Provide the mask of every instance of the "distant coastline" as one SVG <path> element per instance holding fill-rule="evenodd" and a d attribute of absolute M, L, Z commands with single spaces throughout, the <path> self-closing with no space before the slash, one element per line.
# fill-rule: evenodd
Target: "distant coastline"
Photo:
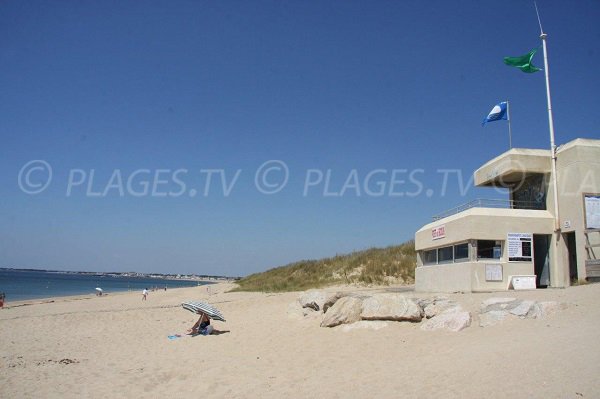
<path fill-rule="evenodd" d="M 100 293 L 106 295 L 118 292 L 139 291 L 146 289 L 152 291 L 212 284 L 233 280 L 229 277 L 173 274 L 140 273 L 136 272 L 85 272 L 8 268 L 0 268 L 0 292 L 5 294 L 6 300 L 11 302 L 23 300 L 81 295 L 96 295 Z"/>
<path fill-rule="evenodd" d="M 125 277 L 148 278 L 153 278 L 167 280 L 178 280 L 201 281 L 237 281 L 242 277 L 236 277 L 212 275 L 182 274 L 145 273 L 128 271 L 130 272 L 101 272 L 79 271 L 67 271 L 43 269 L 21 268 L 0 267 L 0 271 L 31 272 L 40 272 L 62 274 L 68 274 L 103 277 Z"/>

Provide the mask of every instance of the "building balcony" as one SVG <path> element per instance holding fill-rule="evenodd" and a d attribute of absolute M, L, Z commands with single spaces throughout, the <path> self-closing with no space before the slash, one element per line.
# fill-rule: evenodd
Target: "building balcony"
<path fill-rule="evenodd" d="M 432 217 L 433 221 L 437 221 L 462 212 L 472 208 L 490 208 L 513 209 L 540 210 L 544 210 L 545 208 L 543 203 L 531 201 L 518 201 L 499 199 L 483 199 L 479 198 L 445 211 Z"/>

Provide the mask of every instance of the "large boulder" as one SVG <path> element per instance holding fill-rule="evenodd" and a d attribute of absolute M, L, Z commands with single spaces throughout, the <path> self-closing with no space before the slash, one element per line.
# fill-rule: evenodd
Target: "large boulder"
<path fill-rule="evenodd" d="M 317 311 L 324 311 L 325 305 L 328 307 L 332 305 L 341 297 L 341 294 L 329 292 L 321 290 L 310 290 L 305 292 L 299 297 L 298 301 L 303 308 L 311 308 Z"/>
<path fill-rule="evenodd" d="M 516 306 L 520 303 L 516 298 L 498 297 L 494 297 L 486 300 L 482 302 L 481 307 L 481 313 L 486 313 L 490 311 L 494 311 L 509 310 Z"/>
<path fill-rule="evenodd" d="M 325 314 L 320 327 L 333 327 L 342 324 L 347 324 L 359 321 L 361 317 L 362 303 L 362 299 L 353 297 L 348 296 L 338 299 L 333 306 L 331 306 Z"/>
<path fill-rule="evenodd" d="M 322 310 L 324 313 L 327 312 L 330 307 L 331 307 L 341 298 L 348 295 L 352 296 L 351 294 L 340 292 L 336 292 L 328 295 L 322 307 Z"/>
<path fill-rule="evenodd" d="M 567 306 L 554 301 L 546 301 L 544 302 L 536 302 L 531 308 L 527 316 L 529 318 L 543 318 L 553 313 L 562 308 Z"/>
<path fill-rule="evenodd" d="M 523 318 L 527 317 L 535 303 L 534 301 L 526 300 L 522 300 L 524 301 L 519 301 L 519 303 L 509 311 L 510 314 Z"/>
<path fill-rule="evenodd" d="M 437 300 L 435 298 L 432 302 L 423 308 L 425 317 L 429 319 L 447 311 L 460 311 L 461 309 L 459 305 L 455 302 L 447 299 Z"/>
<path fill-rule="evenodd" d="M 376 294 L 363 300 L 361 318 L 364 320 L 381 320 L 404 321 L 409 321 L 418 322 L 422 320 L 423 316 L 423 310 L 416 302 L 401 295 L 393 293 Z"/>
<path fill-rule="evenodd" d="M 451 331 L 457 332 L 471 325 L 471 313 L 464 311 L 459 307 L 454 307 L 429 319 L 422 324 L 420 328 L 426 331 L 430 331 L 438 329 L 447 329 Z"/>
<path fill-rule="evenodd" d="M 497 324 L 501 322 L 509 315 L 508 311 L 504 310 L 492 310 L 485 313 L 480 314 L 479 319 L 479 323 L 480 327 L 484 327 L 491 326 Z"/>

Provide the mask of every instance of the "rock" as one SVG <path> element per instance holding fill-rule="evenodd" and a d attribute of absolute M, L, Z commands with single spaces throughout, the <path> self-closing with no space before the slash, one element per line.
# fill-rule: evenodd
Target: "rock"
<path fill-rule="evenodd" d="M 489 326 L 494 325 L 500 322 L 509 314 L 508 311 L 500 310 L 493 310 L 486 313 L 480 314 L 479 319 L 479 327 L 485 327 Z"/>
<path fill-rule="evenodd" d="M 471 313 L 464 311 L 458 306 L 455 308 L 450 309 L 429 319 L 422 324 L 420 328 L 425 331 L 430 331 L 444 328 L 456 332 L 460 331 L 465 328 L 470 326 L 471 322 Z"/>
<path fill-rule="evenodd" d="M 401 295 L 392 293 L 375 294 L 363 300 L 361 318 L 364 320 L 382 320 L 405 321 L 412 321 L 416 322 L 421 321 L 423 315 L 423 311 L 413 300 L 408 299 Z"/>
<path fill-rule="evenodd" d="M 322 307 L 323 312 L 325 313 L 332 306 L 341 298 L 345 296 L 347 296 L 347 294 L 342 292 L 337 292 L 329 295 L 324 303 Z"/>
<path fill-rule="evenodd" d="M 547 316 L 555 312 L 561 308 L 566 307 L 554 301 L 546 301 L 544 302 L 536 302 L 531 308 L 527 316 L 529 318 L 542 318 Z"/>
<path fill-rule="evenodd" d="M 412 298 L 413 301 L 420 307 L 424 309 L 426 307 L 434 302 L 434 299 L 432 298 Z"/>
<path fill-rule="evenodd" d="M 303 308 L 311 308 L 317 311 L 320 311 L 324 309 L 325 304 L 330 303 L 329 307 L 339 299 L 338 293 L 332 293 L 321 290 L 310 290 L 303 293 L 298 300 L 300 304 Z"/>
<path fill-rule="evenodd" d="M 346 324 L 353 323 L 360 320 L 360 318 L 362 307 L 362 299 L 347 296 L 337 300 L 333 306 L 329 308 L 321 323 L 321 327 L 333 327 L 342 324 Z"/>
<path fill-rule="evenodd" d="M 517 305 L 508 312 L 511 314 L 517 316 L 521 318 L 525 318 L 528 314 L 533 306 L 534 306 L 535 302 L 533 301 L 523 300 L 525 301 L 520 301 Z"/>
<path fill-rule="evenodd" d="M 351 331 L 357 329 L 365 329 L 378 330 L 387 327 L 388 323 L 385 321 L 369 321 L 363 320 L 351 324 L 345 325 L 341 327 L 342 331 L 346 332 Z"/>
<path fill-rule="evenodd" d="M 424 309 L 424 313 L 425 317 L 429 319 L 447 311 L 460 311 L 461 309 L 459 305 L 452 301 L 446 300 L 442 300 L 440 301 L 434 300 L 434 302 L 428 305 Z"/>
<path fill-rule="evenodd" d="M 481 312 L 483 313 L 494 310 L 498 310 L 505 309 L 510 306 L 511 302 L 516 301 L 516 298 L 493 297 L 486 300 L 482 302 L 481 307 Z"/>

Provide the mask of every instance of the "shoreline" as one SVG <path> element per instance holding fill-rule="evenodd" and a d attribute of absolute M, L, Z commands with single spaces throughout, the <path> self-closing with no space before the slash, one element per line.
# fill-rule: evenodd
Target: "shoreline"
<path fill-rule="evenodd" d="M 58 296 L 43 297 L 39 298 L 34 298 L 12 301 L 5 301 L 3 309 L 9 309 L 18 307 L 44 304 L 65 302 L 85 300 L 99 298 L 105 298 L 119 296 L 124 296 L 130 294 L 137 294 L 138 290 L 128 290 L 126 291 L 112 291 L 99 296 L 93 293 Z M 170 288 L 166 291 L 160 289 L 155 291 L 149 291 L 149 294 L 155 294 L 158 292 L 164 292 L 201 287 L 208 285 L 215 285 L 220 283 L 209 283 L 196 286 Z M 141 298 L 141 291 L 138 292 Z"/>

